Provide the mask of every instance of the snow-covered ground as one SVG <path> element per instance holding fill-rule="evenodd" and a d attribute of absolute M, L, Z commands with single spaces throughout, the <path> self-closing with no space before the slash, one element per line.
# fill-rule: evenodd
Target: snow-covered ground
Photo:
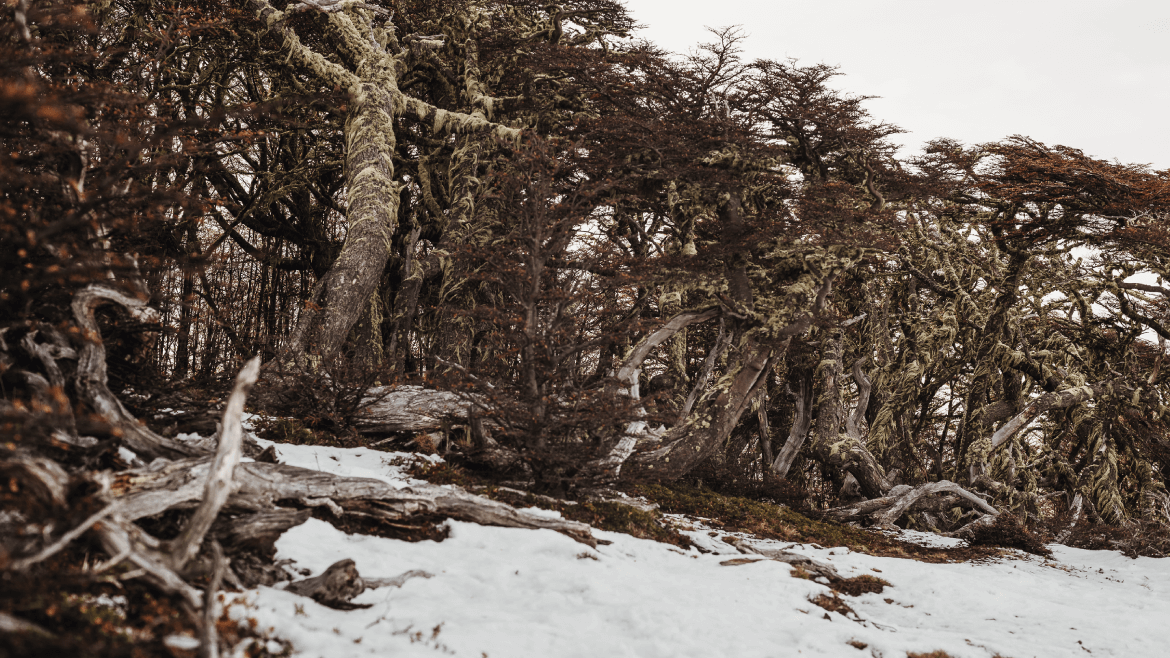
<path fill-rule="evenodd" d="M 1054 544 L 1052 561 L 1025 554 L 982 563 L 932 564 L 746 537 L 748 544 L 791 550 L 833 565 L 845 577 L 871 573 L 893 584 L 882 593 L 843 598 L 857 615 L 829 613 L 809 601 L 830 589 L 816 582 L 792 577 L 790 565 L 767 559 L 723 565 L 731 558 L 749 558 L 696 519 L 687 534 L 710 554 L 597 530 L 595 536 L 613 543 L 591 548 L 550 530 L 508 529 L 451 521 L 446 541 L 416 543 L 344 533 L 314 518 L 286 532 L 277 542 L 278 556 L 316 575 L 338 560 L 352 558 L 364 578 L 389 578 L 411 570 L 424 570 L 434 577 L 409 579 L 402 587 L 368 590 L 353 601 L 372 607 L 341 612 L 278 589 L 262 588 L 235 595 L 229 610 L 235 618 L 254 618 L 271 636 L 291 643 L 297 656 L 465 656 L 474 658 L 665 657 L 865 656 L 892 657 L 942 650 L 955 657 L 1163 656 L 1170 643 L 1170 560 L 1130 559 L 1112 551 L 1084 551 Z M 282 461 L 299 466 L 405 484 L 404 465 L 410 457 L 371 450 L 278 445 Z M 909 532 L 907 539 L 927 539 L 931 536 Z"/>

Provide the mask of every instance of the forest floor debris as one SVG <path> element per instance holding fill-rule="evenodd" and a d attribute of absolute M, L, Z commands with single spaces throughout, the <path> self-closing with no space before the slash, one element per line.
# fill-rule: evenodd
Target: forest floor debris
<path fill-rule="evenodd" d="M 1053 559 L 1006 549 L 980 548 L 982 559 L 957 559 L 964 541 L 908 531 L 883 539 L 860 540 L 872 532 L 843 528 L 849 542 L 786 540 L 773 527 L 717 507 L 714 499 L 695 492 L 670 497 L 657 491 L 664 522 L 694 545 L 688 548 L 599 529 L 594 550 L 552 531 L 489 527 L 458 521 L 444 521 L 445 539 L 413 542 L 344 532 L 316 518 L 289 530 L 277 543 L 278 556 L 315 575 L 342 559 L 352 559 L 364 578 L 384 578 L 419 569 L 435 577 L 409 580 L 400 588 L 368 590 L 353 600 L 370 608 L 338 611 L 280 589 L 260 588 L 233 595 L 229 614 L 250 618 L 293 647 L 295 656 L 378 655 L 535 656 L 768 656 L 799 651 L 801 655 L 902 657 L 911 654 L 976 658 L 1080 655 L 1083 647 L 1096 656 L 1157 655 L 1170 639 L 1170 630 L 1156 621 L 1170 614 L 1170 561 L 1050 545 Z M 439 464 L 438 457 L 395 455 L 365 449 L 280 445 L 281 460 L 346 475 L 363 474 L 407 487 L 414 459 Z M 796 553 L 828 565 L 858 586 L 856 595 L 801 576 L 798 567 L 752 553 L 770 550 Z M 819 607 L 817 602 L 839 602 L 854 613 L 844 615 Z M 688 501 L 708 516 L 683 516 L 680 501 Z M 748 512 L 756 508 L 735 500 L 726 504 Z M 803 533 L 822 532 L 817 522 L 807 522 Z M 533 509 L 532 513 L 558 514 L 563 512 Z"/>

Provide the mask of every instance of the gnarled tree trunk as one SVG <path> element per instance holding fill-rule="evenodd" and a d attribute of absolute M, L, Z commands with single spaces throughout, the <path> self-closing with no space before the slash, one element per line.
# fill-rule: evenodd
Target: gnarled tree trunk
<path fill-rule="evenodd" d="M 445 111 L 403 94 L 397 85 L 408 51 L 401 47 L 392 27 L 377 27 L 371 7 L 349 8 L 340 5 L 326 9 L 332 43 L 347 61 L 355 62 L 353 70 L 332 62 L 305 45 L 286 21 L 288 13 L 277 10 L 265 0 L 251 0 L 263 24 L 283 37 L 282 47 L 293 67 L 317 81 L 345 89 L 352 95 L 345 127 L 347 199 L 347 237 L 338 258 L 316 285 L 285 350 L 282 362 L 312 371 L 336 358 L 361 314 L 369 308 L 392 249 L 392 239 L 397 229 L 401 184 L 396 179 L 393 161 L 396 152 L 395 117 L 409 115 L 441 135 L 491 131 L 501 138 L 516 139 L 520 131 L 486 121 L 485 117 Z M 408 48 L 429 49 L 439 45 L 425 37 L 407 36 Z M 290 7 L 288 11 L 322 8 L 303 4 Z"/>

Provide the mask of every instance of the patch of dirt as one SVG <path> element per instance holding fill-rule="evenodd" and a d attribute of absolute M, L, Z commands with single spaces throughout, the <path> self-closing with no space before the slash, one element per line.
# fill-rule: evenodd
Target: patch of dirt
<path fill-rule="evenodd" d="M 856 614 L 852 608 L 835 594 L 829 595 L 823 593 L 812 599 L 809 599 L 811 603 L 831 612 L 836 612 L 845 616 L 849 616 L 856 617 Z"/>
<path fill-rule="evenodd" d="M 835 591 L 848 596 L 858 596 L 868 593 L 882 593 L 885 587 L 892 587 L 891 583 L 880 578 L 870 575 L 864 574 L 856 577 L 843 579 L 839 581 L 831 583 L 830 587 Z"/>
<path fill-rule="evenodd" d="M 419 460 L 414 462 L 407 471 L 408 475 L 413 478 L 423 480 L 435 485 L 455 485 L 470 491 L 475 491 L 480 487 L 487 487 L 494 483 L 480 475 L 458 465 L 445 461 L 436 463 L 432 463 Z"/>

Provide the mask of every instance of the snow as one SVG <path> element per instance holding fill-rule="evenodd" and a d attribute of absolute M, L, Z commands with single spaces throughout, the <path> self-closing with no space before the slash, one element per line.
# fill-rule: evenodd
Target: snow
<path fill-rule="evenodd" d="M 253 436 L 263 449 L 275 444 L 279 462 L 303 468 L 328 472 L 338 476 L 368 478 L 384 481 L 397 488 L 403 488 L 423 481 L 410 478 L 407 474 L 411 466 L 419 462 L 435 463 L 443 460 L 439 456 L 400 452 L 385 452 L 370 448 L 351 449 L 312 445 L 297 445 L 277 443 Z"/>
<path fill-rule="evenodd" d="M 1053 560 L 1023 554 L 977 563 L 933 564 L 757 538 L 712 530 L 699 519 L 675 517 L 691 529 L 682 531 L 709 554 L 599 530 L 593 535 L 613 543 L 592 549 L 550 530 L 504 529 L 448 520 L 449 537 L 441 542 L 410 542 L 344 533 L 316 518 L 286 532 L 277 542 L 277 556 L 317 575 L 337 560 L 351 558 L 364 578 L 389 578 L 410 570 L 428 571 L 434 577 L 409 579 L 401 588 L 370 589 L 353 601 L 372 607 L 341 612 L 273 587 L 251 590 L 229 597 L 231 615 L 239 619 L 252 618 L 273 637 L 292 643 L 296 656 L 452 656 L 516 658 L 620 656 L 659 657 L 874 656 L 884 658 L 941 650 L 955 657 L 1157 656 L 1170 639 L 1170 561 L 1147 558 L 1130 559 L 1111 551 L 1086 551 L 1053 544 Z M 845 577 L 871 573 L 893 583 L 884 593 L 841 598 L 857 612 L 855 618 L 827 612 L 809 601 L 829 588 L 816 582 L 792 577 L 789 565 L 767 559 L 723 565 L 729 557 L 750 558 L 726 540 L 733 538 L 755 547 L 786 549 L 831 564 Z M 287 463 L 407 485 L 402 465 L 414 457 L 377 451 L 281 445 L 277 449 Z M 904 539 L 941 545 L 955 541 L 923 533 L 904 533 Z"/>
<path fill-rule="evenodd" d="M 165 646 L 173 649 L 189 651 L 193 651 L 197 649 L 201 646 L 200 640 L 190 635 L 173 634 L 166 637 L 163 641 Z"/>

